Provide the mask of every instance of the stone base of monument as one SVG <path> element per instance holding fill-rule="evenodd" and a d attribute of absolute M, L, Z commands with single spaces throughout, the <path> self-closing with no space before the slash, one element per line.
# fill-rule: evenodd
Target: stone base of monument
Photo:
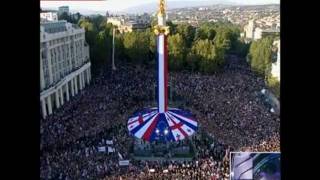
<path fill-rule="evenodd" d="M 136 138 L 133 147 L 133 151 L 132 153 L 133 159 L 139 160 L 156 161 L 190 161 L 195 157 L 195 153 L 196 151 L 193 145 L 192 144 L 192 140 L 190 139 L 186 139 L 181 141 L 175 142 L 152 142 L 144 141 L 140 139 Z"/>

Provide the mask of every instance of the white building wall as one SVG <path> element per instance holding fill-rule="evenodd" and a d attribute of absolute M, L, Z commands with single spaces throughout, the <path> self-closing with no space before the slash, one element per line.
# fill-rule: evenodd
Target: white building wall
<path fill-rule="evenodd" d="M 263 38 L 262 37 L 262 31 L 264 31 L 260 28 L 255 28 L 254 33 L 253 39 L 256 40 Z"/>
<path fill-rule="evenodd" d="M 59 15 L 60 15 L 65 12 L 69 14 L 69 7 L 67 6 L 63 6 L 59 7 L 59 12 L 58 10 Z"/>
<path fill-rule="evenodd" d="M 248 24 L 248 25 L 245 26 L 245 32 L 246 38 L 251 39 L 255 38 L 254 37 L 254 32 L 255 24 L 254 20 L 250 20 Z"/>
<path fill-rule="evenodd" d="M 120 18 L 108 18 L 107 21 L 107 23 L 110 23 L 114 25 L 119 27 L 120 26 L 122 25 L 122 22 Z"/>
<path fill-rule="evenodd" d="M 40 17 L 42 21 L 58 21 L 58 17 L 57 12 L 42 12 L 41 14 L 40 12 Z"/>
<path fill-rule="evenodd" d="M 280 82 L 280 40 L 276 41 L 275 40 L 274 44 L 277 45 L 278 50 L 277 53 L 277 60 L 276 62 L 272 64 L 272 68 L 271 72 L 272 76 L 277 78 Z"/>
<path fill-rule="evenodd" d="M 86 85 L 79 81 L 84 79 L 76 78 L 77 77 L 83 77 L 84 74 L 90 71 L 91 64 L 89 60 L 89 46 L 85 42 L 85 30 L 77 27 L 75 27 L 65 21 L 61 21 L 57 22 L 51 22 L 41 23 L 40 26 L 41 35 L 40 40 L 41 47 L 40 52 L 40 83 L 41 85 L 40 94 L 42 114 L 44 118 L 51 114 L 53 107 L 59 108 L 64 102 L 69 100 L 69 94 L 73 95 L 78 93 L 78 83 L 84 86 Z M 58 23 L 58 28 L 58 32 L 46 31 L 47 28 L 52 26 L 46 26 L 51 23 Z M 65 27 L 65 29 L 59 29 L 61 27 Z"/>

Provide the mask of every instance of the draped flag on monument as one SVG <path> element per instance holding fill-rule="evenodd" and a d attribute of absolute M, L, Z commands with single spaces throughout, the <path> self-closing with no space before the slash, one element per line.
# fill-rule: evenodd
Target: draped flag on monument
<path fill-rule="evenodd" d="M 157 107 L 153 108 L 147 108 L 134 114 L 133 116 L 129 118 L 127 126 L 130 134 L 140 139 L 151 142 L 152 141 L 177 141 L 182 140 L 192 135 L 197 131 L 198 125 L 197 121 L 193 117 L 189 111 L 182 110 L 168 107 L 168 45 L 167 39 L 169 32 L 169 26 L 166 26 L 166 19 L 165 4 L 164 0 L 160 0 L 160 8 L 157 16 L 158 18 L 158 24 L 154 27 L 154 31 L 157 36 L 157 93 Z"/>
<path fill-rule="evenodd" d="M 174 108 L 169 108 L 165 113 L 160 113 L 154 109 L 156 108 L 152 108 L 148 111 L 140 111 L 145 114 L 139 113 L 130 118 L 128 122 L 128 128 L 129 132 L 135 136 L 135 137 L 149 141 L 154 141 L 163 138 L 167 141 L 176 141 L 185 139 L 185 138 L 194 134 L 198 127 L 198 123 L 192 116 L 189 112 Z"/>

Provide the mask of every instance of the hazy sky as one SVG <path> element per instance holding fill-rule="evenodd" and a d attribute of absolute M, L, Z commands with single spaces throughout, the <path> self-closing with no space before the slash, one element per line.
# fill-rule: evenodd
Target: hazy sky
<path fill-rule="evenodd" d="M 78 1 L 44 1 L 40 0 L 40 4 L 42 8 L 46 9 L 48 8 L 52 9 L 56 9 L 60 6 L 66 5 L 70 7 L 70 11 L 83 10 L 105 11 L 121 11 L 131 7 L 149 3 L 156 3 L 160 0 L 113 0 L 91 1 L 93 0 L 85 1 L 84 0 Z M 279 4 L 281 0 L 228 0 L 228 1 L 237 3 L 246 4 L 264 4 L 275 3 Z M 169 1 L 196 1 L 194 0 L 166 0 Z M 196 0 L 199 1 L 211 1 L 209 0 Z"/>

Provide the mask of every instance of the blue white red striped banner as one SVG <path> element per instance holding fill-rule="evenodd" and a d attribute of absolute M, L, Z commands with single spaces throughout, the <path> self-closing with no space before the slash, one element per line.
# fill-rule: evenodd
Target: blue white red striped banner
<path fill-rule="evenodd" d="M 147 141 L 175 141 L 182 140 L 189 136 L 191 136 L 197 131 L 198 125 L 197 121 L 195 121 L 190 112 L 185 111 L 174 108 L 169 108 L 166 112 L 162 113 L 158 112 L 157 108 L 153 108 L 151 109 L 143 110 L 136 114 L 128 120 L 128 129 L 131 134 L 138 138 L 143 139 Z"/>

